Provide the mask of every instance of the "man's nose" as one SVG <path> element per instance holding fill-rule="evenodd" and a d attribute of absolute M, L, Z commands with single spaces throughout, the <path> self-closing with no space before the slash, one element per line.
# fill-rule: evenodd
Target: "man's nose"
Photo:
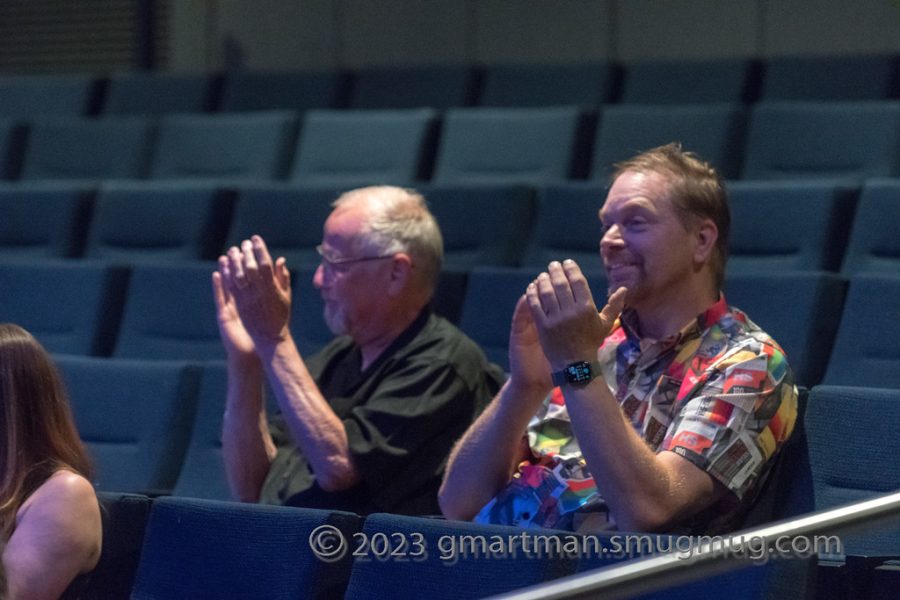
<path fill-rule="evenodd" d="M 316 289 L 321 289 L 324 285 L 324 279 L 325 275 L 324 270 L 324 265 L 320 262 L 315 271 L 313 277 L 313 284 Z"/>
<path fill-rule="evenodd" d="M 608 248 L 618 245 L 621 245 L 622 239 L 618 225 L 611 225 L 603 234 L 600 241 L 600 248 L 601 252 Z"/>

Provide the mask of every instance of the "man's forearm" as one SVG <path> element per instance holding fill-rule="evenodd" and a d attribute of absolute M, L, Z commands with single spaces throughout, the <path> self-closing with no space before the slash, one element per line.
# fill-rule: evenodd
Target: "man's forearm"
<path fill-rule="evenodd" d="M 321 393 L 316 383 L 310 374 L 292 338 L 289 337 L 260 352 L 263 365 L 291 435 L 314 470 L 318 484 L 326 491 L 338 491 L 354 486 L 360 479 L 349 450 L 349 443 L 345 427 Z"/>
<path fill-rule="evenodd" d="M 276 453 L 269 431 L 263 398 L 263 373 L 259 366 L 245 367 L 229 364 L 226 406 L 223 420 L 222 441 L 223 457 L 227 479 L 234 499 L 246 502 L 258 502 L 265 478 Z"/>
<path fill-rule="evenodd" d="M 444 479 L 439 494 L 439 502 L 443 513 L 451 519 L 470 520 L 508 482 L 518 462 L 522 460 L 522 439 L 528 423 L 544 396 L 541 391 L 517 389 L 509 380 L 482 414 L 457 443 L 451 454 Z"/>

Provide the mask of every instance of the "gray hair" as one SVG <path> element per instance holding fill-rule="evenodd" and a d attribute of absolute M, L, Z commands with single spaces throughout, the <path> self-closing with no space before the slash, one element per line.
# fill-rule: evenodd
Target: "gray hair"
<path fill-rule="evenodd" d="M 418 270 L 418 280 L 422 286 L 431 291 L 435 288 L 443 262 L 443 242 L 440 230 L 422 195 L 414 190 L 385 185 L 354 189 L 343 194 L 331 205 L 336 208 L 359 204 L 365 205 L 369 216 L 365 228 L 357 239 L 357 244 L 379 254 L 402 252 L 409 254 Z"/>

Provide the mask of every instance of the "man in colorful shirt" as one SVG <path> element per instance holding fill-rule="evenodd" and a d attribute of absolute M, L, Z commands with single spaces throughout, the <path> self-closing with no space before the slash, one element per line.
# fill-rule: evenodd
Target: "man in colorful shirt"
<path fill-rule="evenodd" d="M 728 307 L 721 292 L 730 220 L 724 188 L 714 169 L 674 143 L 645 152 L 619 165 L 600 217 L 604 232 L 599 246 L 612 294 L 599 314 L 581 270 L 573 261 L 555 262 L 528 287 L 515 309 L 510 340 L 510 380 L 453 451 L 439 499 L 446 516 L 483 522 L 580 530 L 611 529 L 713 534 L 734 528 L 753 500 L 775 453 L 792 431 L 797 412 L 796 389 L 782 349 L 741 312 Z"/>

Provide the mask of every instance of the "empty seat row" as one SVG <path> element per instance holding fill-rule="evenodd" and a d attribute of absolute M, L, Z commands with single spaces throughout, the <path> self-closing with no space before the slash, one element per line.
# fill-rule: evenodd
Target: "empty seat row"
<path fill-rule="evenodd" d="M 612 564 L 645 554 L 655 544 L 636 545 L 634 553 L 613 552 L 615 533 L 603 533 L 582 553 L 527 552 L 521 544 L 516 551 L 503 553 L 501 540 L 523 537 L 522 529 L 385 514 L 362 517 L 347 512 L 235 503 L 187 497 L 149 498 L 136 494 L 100 492 L 104 517 L 104 553 L 96 571 L 81 589 L 90 597 L 121 598 L 133 589 L 133 598 L 213 598 L 382 597 L 386 585 L 394 597 L 421 597 L 423 592 L 434 598 L 481 597 Z M 776 518 L 794 517 L 878 496 L 900 487 L 900 470 L 893 458 L 900 449 L 893 432 L 900 417 L 900 390 L 831 386 L 812 388 L 791 441 L 782 452 L 763 494 L 776 493 Z M 776 559 L 649 596 L 655 598 L 704 597 L 727 590 L 739 598 L 778 597 L 811 597 L 814 561 L 799 562 Z M 829 553 L 846 555 L 846 564 L 819 568 L 818 598 L 833 597 L 820 586 L 835 566 L 848 567 L 860 556 L 897 556 L 900 528 L 890 522 L 840 535 L 841 548 L 831 548 Z M 850 597 L 859 597 L 867 587 L 897 580 L 883 570 L 849 574 L 846 567 L 835 585 L 846 586 Z M 562 532 L 546 530 L 541 535 L 571 542 Z M 471 544 L 480 537 L 491 550 L 476 551 Z M 263 592 L 258 587 L 262 576 L 267 584 Z M 887 594 L 891 587 L 872 589 Z"/>
<path fill-rule="evenodd" d="M 24 125 L 12 120 L 0 120 L 0 166 L 12 180 L 189 179 L 287 180 L 303 184 L 343 186 L 382 182 L 406 185 L 430 179 L 437 183 L 547 183 L 575 179 L 606 180 L 613 164 L 648 148 L 675 141 L 712 163 L 726 179 L 774 179 L 891 177 L 900 173 L 900 101 L 841 103 L 761 103 L 750 109 L 734 104 L 651 106 L 606 106 L 598 111 L 587 111 L 575 106 L 543 108 L 452 108 L 442 115 L 432 109 L 368 111 L 309 111 L 301 117 L 290 111 L 208 115 L 169 115 L 161 117 L 43 118 Z"/>
<path fill-rule="evenodd" d="M 285 256 L 291 268 L 314 268 L 320 259 L 314 248 L 321 240 L 321 227 L 341 190 L 321 187 L 262 185 L 221 188 L 210 184 L 106 183 L 97 192 L 90 186 L 49 184 L 18 189 L 0 189 L 0 261 L 42 258 L 90 258 L 130 264 L 212 260 L 227 248 L 254 234 L 263 235 L 274 254 Z M 872 179 L 861 187 L 849 182 L 809 181 L 733 182 L 728 185 L 733 226 L 729 238 L 729 273 L 762 273 L 789 270 L 840 271 L 847 275 L 866 273 L 900 273 L 900 179 Z M 569 184 L 542 186 L 484 185 L 420 185 L 443 232 L 447 270 L 468 270 L 475 266 L 544 267 L 551 261 L 572 257 L 585 267 L 599 268 L 599 211 L 607 191 L 601 184 Z"/>
<path fill-rule="evenodd" d="M 158 114 L 181 112 L 264 110 L 302 110 L 343 107 L 373 109 L 421 107 L 595 105 L 613 103 L 671 104 L 701 102 L 754 102 L 758 100 L 873 100 L 900 98 L 900 62 L 894 55 L 868 56 L 769 58 L 763 63 L 745 59 L 639 62 L 622 65 L 610 63 L 492 65 L 477 69 L 466 66 L 374 67 L 352 73 L 336 71 L 280 72 L 229 71 L 223 74 L 130 72 L 114 74 L 107 79 L 88 76 L 0 76 L 0 116 L 31 117 L 42 115 L 125 114 Z"/>

